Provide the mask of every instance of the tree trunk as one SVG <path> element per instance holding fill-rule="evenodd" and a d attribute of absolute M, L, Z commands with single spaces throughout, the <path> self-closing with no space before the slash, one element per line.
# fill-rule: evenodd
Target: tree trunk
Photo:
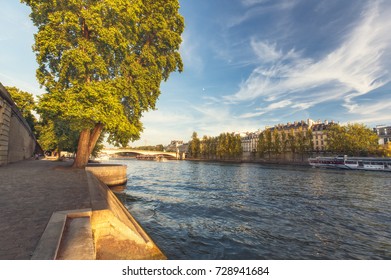
<path fill-rule="evenodd" d="M 103 124 L 101 123 L 97 123 L 99 124 L 96 124 L 92 132 L 91 132 L 89 144 L 89 155 L 92 153 L 95 147 L 96 143 L 100 136 L 103 130 Z"/>
<path fill-rule="evenodd" d="M 96 124 L 93 130 L 87 129 L 82 130 L 80 134 L 76 156 L 75 160 L 72 167 L 75 168 L 83 168 L 87 165 L 89 158 L 89 157 L 93 150 L 100 135 L 103 130 L 103 124 L 99 123 L 97 124 Z"/>

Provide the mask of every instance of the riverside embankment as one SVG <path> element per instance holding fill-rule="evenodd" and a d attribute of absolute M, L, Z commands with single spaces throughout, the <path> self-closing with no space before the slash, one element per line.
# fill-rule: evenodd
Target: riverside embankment
<path fill-rule="evenodd" d="M 163 254 L 108 188 L 89 172 L 69 168 L 72 162 L 55 162 L 43 160 L 27 160 L 0 167 L 0 259 L 7 260 L 46 259 L 157 259 L 166 258 Z"/>

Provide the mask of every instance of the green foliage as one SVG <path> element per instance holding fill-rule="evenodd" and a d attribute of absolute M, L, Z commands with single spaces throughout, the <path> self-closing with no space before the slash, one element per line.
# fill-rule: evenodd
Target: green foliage
<path fill-rule="evenodd" d="M 259 157 L 263 158 L 266 150 L 266 142 L 264 133 L 262 133 L 259 135 L 257 147 L 257 152 L 259 156 Z"/>
<path fill-rule="evenodd" d="M 288 144 L 287 133 L 284 131 L 282 131 L 281 136 L 281 151 L 284 155 L 285 153 L 286 151 L 287 153 Z"/>
<path fill-rule="evenodd" d="M 38 30 L 35 39 L 34 49 L 39 67 L 37 71 L 37 77 L 41 85 L 49 92 L 40 99 L 40 107 L 47 120 L 67 123 L 72 131 L 91 129 L 97 124 L 104 124 L 104 132 L 108 133 L 108 141 L 117 145 L 127 146 L 128 141 L 138 139 L 143 126 L 140 121 L 143 112 L 155 108 L 157 98 L 160 94 L 160 82 L 167 79 L 172 71 L 182 71 L 183 67 L 179 51 L 184 24 L 184 20 L 180 14 L 178 0 L 157 1 L 143 0 L 104 0 L 100 1 L 78 0 L 65 1 L 47 0 L 21 0 L 32 9 L 31 18 Z"/>
<path fill-rule="evenodd" d="M 260 158 L 264 157 L 267 152 L 270 159 L 271 154 L 278 155 L 283 154 L 285 157 L 285 153 L 289 151 L 294 154 L 299 152 L 303 157 L 305 153 L 311 152 L 313 148 L 312 139 L 312 131 L 310 130 L 304 131 L 302 127 L 299 127 L 298 131 L 295 132 L 292 128 L 288 133 L 282 130 L 280 131 L 276 128 L 272 131 L 271 129 L 267 129 L 260 134 L 258 140 L 257 151 Z"/>
<path fill-rule="evenodd" d="M 192 140 L 190 142 L 189 147 L 189 151 L 190 155 L 194 158 L 197 158 L 199 156 L 201 147 L 200 146 L 200 141 L 196 132 L 193 132 L 192 136 Z"/>
<path fill-rule="evenodd" d="M 270 158 L 272 151 L 273 144 L 272 133 L 270 129 L 268 129 L 264 132 L 265 134 L 265 140 L 266 150 L 269 156 L 269 158 Z"/>
<path fill-rule="evenodd" d="M 379 149 L 379 154 L 383 156 L 390 157 L 391 157 L 391 142 L 386 143 L 388 144 L 382 145 Z"/>
<path fill-rule="evenodd" d="M 194 132 L 189 147 L 189 153 L 194 159 L 199 157 L 209 159 L 235 159 L 242 155 L 242 151 L 241 140 L 240 135 L 236 135 L 233 133 L 222 133 L 217 137 L 203 136 L 202 140 L 199 140 L 196 132 Z"/>
<path fill-rule="evenodd" d="M 38 136 L 37 126 L 38 122 L 36 118 L 33 114 L 33 111 L 37 110 L 36 109 L 36 103 L 32 94 L 21 90 L 15 87 L 9 87 L 5 86 L 6 89 L 10 94 L 13 100 L 17 106 L 22 115 L 25 119 L 29 125 L 33 133 L 37 136 Z"/>
<path fill-rule="evenodd" d="M 369 128 L 362 124 L 349 124 L 345 126 L 341 126 L 336 123 L 328 128 L 327 135 L 327 149 L 332 152 L 339 154 L 353 156 L 362 156 L 375 155 L 379 153 L 378 137 L 376 133 Z"/>
<path fill-rule="evenodd" d="M 132 149 L 138 150 L 153 151 L 162 151 L 164 150 L 164 146 L 161 144 L 154 146 L 143 146 L 133 147 Z"/>
<path fill-rule="evenodd" d="M 282 145 L 281 139 L 279 133 L 277 129 L 274 129 L 273 134 L 273 151 L 275 154 L 279 154 L 281 150 L 282 146 Z"/>
<path fill-rule="evenodd" d="M 77 148 L 78 138 L 78 131 L 72 130 L 66 122 L 60 121 L 55 122 L 50 120 L 45 120 L 39 124 L 38 129 L 40 135 L 38 141 L 43 150 L 48 151 L 54 151 L 52 150 L 61 151 L 76 152 Z"/>
<path fill-rule="evenodd" d="M 306 149 L 307 151 L 312 152 L 314 150 L 313 135 L 312 129 L 308 129 L 307 132 L 306 139 L 305 137 L 306 143 L 305 141 Z"/>
<path fill-rule="evenodd" d="M 294 154 L 296 151 L 297 146 L 297 142 L 295 136 L 294 130 L 292 129 L 291 129 L 288 134 L 288 144 L 290 151 Z"/>

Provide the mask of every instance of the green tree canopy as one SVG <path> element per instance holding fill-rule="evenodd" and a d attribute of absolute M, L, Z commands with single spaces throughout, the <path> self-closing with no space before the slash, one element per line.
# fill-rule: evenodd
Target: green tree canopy
<path fill-rule="evenodd" d="M 22 115 L 25 119 L 29 125 L 33 133 L 37 136 L 37 131 L 36 127 L 38 122 L 36 118 L 33 113 L 36 109 L 36 102 L 35 102 L 33 94 L 26 92 L 21 90 L 16 87 L 11 87 L 5 86 L 6 89 L 10 94 L 13 100 L 17 106 Z"/>
<path fill-rule="evenodd" d="M 260 133 L 257 144 L 257 152 L 260 157 L 263 157 L 266 150 L 266 142 L 264 132 L 263 132 L 261 133 Z"/>
<path fill-rule="evenodd" d="M 74 166 L 82 167 L 88 162 L 88 157 L 102 132 L 108 133 L 108 141 L 117 145 L 126 146 L 130 140 L 138 139 L 142 128 L 140 119 L 144 111 L 155 108 L 157 98 L 160 94 L 160 82 L 167 79 L 172 71 L 182 71 L 183 67 L 179 51 L 184 24 L 184 20 L 180 14 L 178 0 L 153 1 L 149 0 L 103 0 L 99 1 L 85 0 L 59 1 L 53 0 L 21 0 L 32 8 L 31 18 L 38 29 L 33 49 L 36 53 L 38 65 L 37 77 L 41 85 L 49 92 L 40 99 L 40 106 L 45 117 L 54 121 L 64 121 L 69 124 L 71 129 L 80 132 L 77 155 Z"/>
<path fill-rule="evenodd" d="M 378 135 L 369 128 L 362 124 L 349 124 L 345 126 L 341 126 L 336 123 L 328 128 L 327 135 L 327 150 L 340 154 L 354 156 L 362 156 L 373 155 L 377 153 L 379 149 L 378 140 Z"/>
<path fill-rule="evenodd" d="M 195 158 L 201 157 L 211 159 L 209 158 L 228 159 L 234 159 L 239 157 L 242 153 L 241 139 L 240 135 L 233 133 L 222 133 L 216 137 L 211 137 L 205 136 L 200 140 L 197 133 L 193 132 L 192 136 L 192 140 L 190 141 L 188 150 L 192 157 Z"/>
<path fill-rule="evenodd" d="M 190 143 L 189 144 L 189 151 L 191 155 L 193 158 L 197 158 L 198 157 L 200 153 L 201 147 L 200 138 L 199 140 L 197 132 L 193 132 Z"/>

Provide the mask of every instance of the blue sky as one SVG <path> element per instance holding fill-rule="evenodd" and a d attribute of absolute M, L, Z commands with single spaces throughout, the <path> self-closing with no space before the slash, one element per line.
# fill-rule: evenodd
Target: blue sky
<path fill-rule="evenodd" d="M 180 0 L 181 10 L 186 24 L 181 51 L 185 72 L 172 74 L 169 80 L 162 84 L 162 94 L 159 99 L 156 111 L 145 113 L 143 118 L 144 130 L 141 139 L 132 145 L 145 145 L 166 144 L 175 139 L 188 141 L 195 130 L 200 135 L 216 136 L 222 132 L 238 132 L 255 131 L 269 125 L 310 119 L 333 120 L 342 123 L 357 122 L 372 126 L 383 124 L 391 125 L 391 1 L 370 0 L 203 0 Z M 31 50 L 35 30 L 30 21 L 28 8 L 17 1 L 3 1 L 0 13 L 0 81 L 5 85 L 13 85 L 35 94 L 43 93 L 35 79 L 35 56 Z"/>

